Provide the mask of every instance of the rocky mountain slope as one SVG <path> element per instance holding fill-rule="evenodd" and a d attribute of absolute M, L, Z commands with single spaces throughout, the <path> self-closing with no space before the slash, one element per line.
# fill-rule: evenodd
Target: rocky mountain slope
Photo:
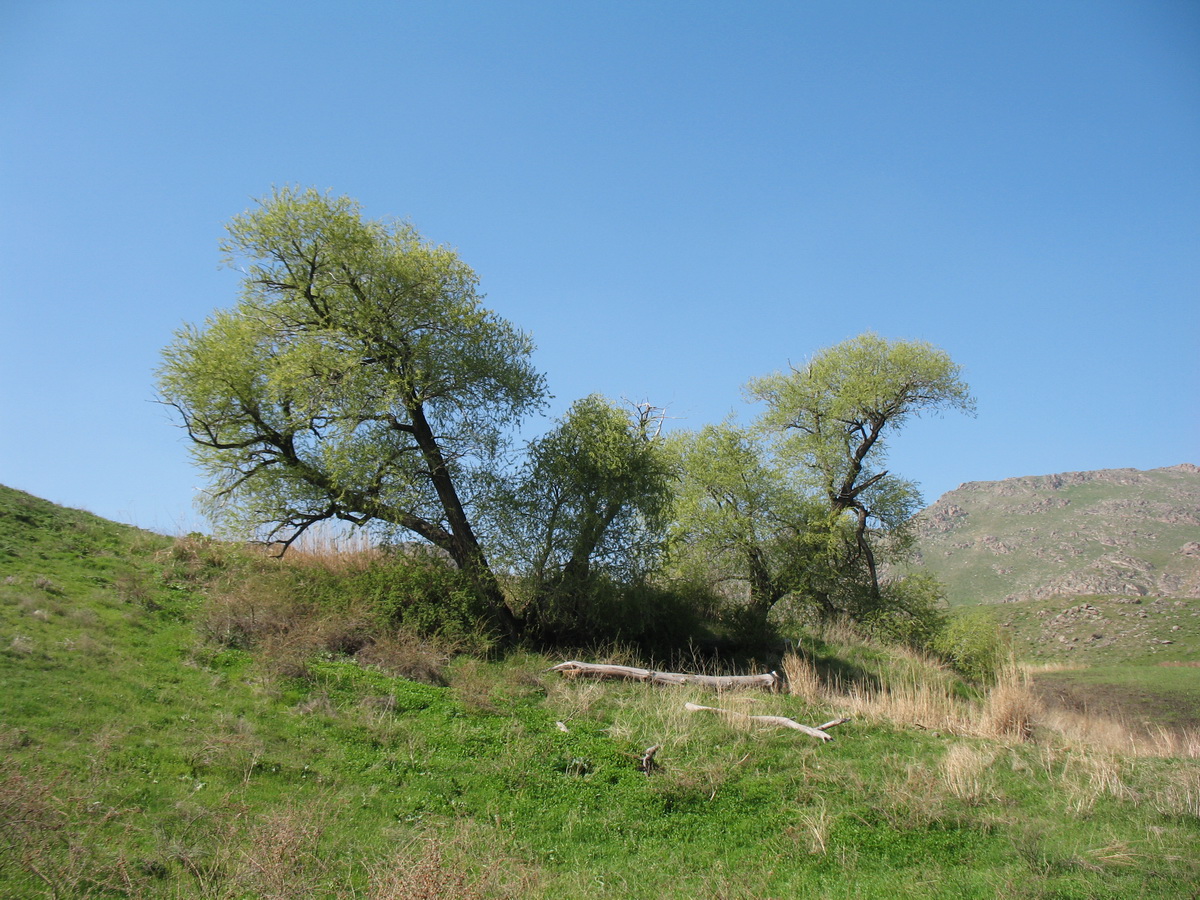
<path fill-rule="evenodd" d="M 947 583 L 953 605 L 1093 595 L 1164 597 L 1200 597 L 1200 468 L 1189 463 L 1155 470 L 1115 469 L 968 483 L 946 494 L 916 517 L 918 561 Z"/>

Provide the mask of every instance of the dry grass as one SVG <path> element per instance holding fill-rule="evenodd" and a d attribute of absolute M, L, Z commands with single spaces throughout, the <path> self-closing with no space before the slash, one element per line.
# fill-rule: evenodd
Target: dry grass
<path fill-rule="evenodd" d="M 1045 711 L 1041 702 L 1026 678 L 1013 669 L 988 691 L 979 719 L 979 731 L 987 736 L 1025 740 L 1032 736 L 1034 728 Z"/>
<path fill-rule="evenodd" d="M 787 834 L 800 844 L 808 854 L 818 856 L 827 854 L 830 832 L 837 819 L 836 815 L 830 813 L 824 799 L 819 799 L 816 804 L 805 809 L 799 816 L 799 825 L 788 827 Z"/>
<path fill-rule="evenodd" d="M 1200 759 L 1200 732 L 1188 729 L 1170 729 L 1161 727 L 1150 730 L 1132 727 L 1119 720 L 1103 715 L 1060 708 L 1051 708 L 1043 711 L 1038 724 L 1076 744 L 1098 748 L 1104 751 L 1142 757 L 1185 758 Z"/>
<path fill-rule="evenodd" d="M 995 760 L 995 751 L 982 749 L 966 743 L 956 743 L 949 747 L 939 766 L 942 782 L 951 795 L 964 802 L 974 805 L 992 797 L 994 791 L 988 773 Z"/>
<path fill-rule="evenodd" d="M 24 872 L 27 877 L 28 896 L 84 898 L 100 896 L 149 896 L 139 891 L 143 878 L 120 852 L 112 850 L 100 836 L 107 823 L 140 813 L 136 807 L 116 808 L 85 802 L 65 780 L 64 775 L 50 776 L 38 768 L 23 772 L 8 760 L 0 759 L 0 868 Z"/>
<path fill-rule="evenodd" d="M 791 695 L 799 697 L 807 704 L 814 705 L 823 701 L 824 693 L 819 674 L 813 665 L 795 653 L 787 653 L 782 662 L 782 667 L 788 691 Z"/>
<path fill-rule="evenodd" d="M 572 679 L 559 679 L 548 682 L 547 693 L 547 705 L 558 712 L 561 720 L 567 723 L 574 719 L 587 719 L 591 717 L 595 708 L 607 697 L 606 686 L 599 681 L 584 681 Z"/>
<path fill-rule="evenodd" d="M 251 825 L 232 880 L 234 886 L 253 895 L 276 900 L 301 900 L 313 896 L 325 883 L 327 867 L 318 850 L 323 831 L 321 822 L 325 819 L 320 810 L 287 808 L 270 814 Z"/>
<path fill-rule="evenodd" d="M 1078 663 L 1049 661 L 1036 663 L 1024 662 L 1020 664 L 1021 671 L 1029 676 L 1041 674 L 1070 671 L 1079 671 L 1087 668 L 1085 664 Z"/>
<path fill-rule="evenodd" d="M 368 892 L 365 900 L 477 900 L 481 898 L 518 898 L 529 895 L 537 878 L 520 862 L 508 857 L 495 837 L 464 823 L 449 835 L 433 835 L 417 839 L 398 849 L 393 857 L 368 864 Z"/>
<path fill-rule="evenodd" d="M 925 678 L 911 672 L 888 685 L 873 687 L 857 684 L 825 683 L 813 663 L 791 652 L 785 656 L 782 665 L 790 694 L 802 698 L 807 705 L 828 706 L 852 717 L 898 724 L 914 725 L 931 730 L 944 730 L 953 733 L 970 733 L 970 725 L 964 704 L 955 697 L 947 680 L 935 677 Z"/>
<path fill-rule="evenodd" d="M 383 558 L 384 552 L 367 532 L 357 529 L 316 526 L 305 533 L 288 551 L 286 558 L 294 565 L 319 567 L 331 572 L 342 574 L 366 570 Z"/>
<path fill-rule="evenodd" d="M 917 675 L 910 675 L 891 684 L 876 688 L 853 685 L 845 692 L 828 694 L 825 702 L 852 717 L 874 722 L 905 726 L 916 726 L 929 731 L 959 735 L 981 734 L 983 730 L 980 705 L 960 700 L 949 684 L 940 678 L 923 679 Z"/>
<path fill-rule="evenodd" d="M 300 615 L 294 600 L 281 592 L 278 586 L 268 581 L 244 579 L 211 591 L 198 624 L 202 634 L 217 643 L 236 648 L 245 648 L 256 645 L 267 638 L 287 632 Z"/>
<path fill-rule="evenodd" d="M 1149 733 L 1104 716 L 1045 707 L 1032 687 L 1028 668 L 1009 664 L 981 699 L 964 700 L 940 666 L 908 651 L 897 655 L 894 668 L 899 674 L 883 685 L 825 683 L 814 665 L 796 654 L 788 654 L 782 663 L 790 694 L 810 706 L 826 707 L 853 718 L 905 727 L 915 726 L 938 733 L 1016 741 L 1029 741 L 1040 731 L 1067 744 L 1093 748 L 1103 752 L 1152 757 L 1200 758 L 1200 733 L 1162 728 Z"/>
<path fill-rule="evenodd" d="M 436 686 L 443 686 L 447 683 L 444 670 L 451 656 L 451 649 L 441 647 L 417 636 L 401 632 L 386 635 L 376 635 L 356 653 L 356 658 L 361 664 L 378 668 L 390 674 Z"/>
<path fill-rule="evenodd" d="M 1186 818 L 1200 822 L 1200 770 L 1193 768 L 1179 768 L 1171 770 L 1167 773 L 1167 782 L 1155 795 L 1152 800 L 1156 810 L 1164 816 Z"/>
<path fill-rule="evenodd" d="M 326 824 L 335 818 L 330 798 L 280 806 L 257 815 L 242 803 L 226 802 L 214 809 L 181 801 L 176 810 L 182 828 L 178 836 L 162 840 L 150 855 L 129 856 L 129 848 L 108 849 L 100 831 L 115 818 L 140 814 L 140 809 L 107 809 L 97 816 L 98 804 L 41 771 L 22 772 L 7 763 L 0 763 L 0 865 L 27 873 L 28 896 L 83 898 L 116 896 L 146 898 L 164 896 L 162 878 L 178 866 L 191 887 L 177 894 L 223 900 L 252 897 L 268 900 L 300 900 L 320 896 L 354 896 L 372 900 L 425 900 L 527 897 L 537 880 L 529 868 L 503 851 L 504 837 L 463 822 L 451 835 L 415 838 L 390 856 L 356 861 L 329 855 L 323 845 Z M 353 868 L 366 873 L 366 890 L 352 891 Z"/>

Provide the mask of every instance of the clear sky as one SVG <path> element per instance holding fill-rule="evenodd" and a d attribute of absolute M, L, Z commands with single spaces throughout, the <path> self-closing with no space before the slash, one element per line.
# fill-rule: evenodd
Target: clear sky
<path fill-rule="evenodd" d="M 199 483 L 180 431 L 154 399 L 154 369 L 174 330 L 236 300 L 237 275 L 218 266 L 223 224 L 277 184 L 312 186 L 359 199 L 370 216 L 409 218 L 428 239 L 455 246 L 479 274 L 490 306 L 534 336 L 554 398 L 551 416 L 590 391 L 666 405 L 677 427 L 754 414 L 741 398 L 744 383 L 864 331 L 940 345 L 961 365 L 978 399 L 978 416 L 919 420 L 896 438 L 891 468 L 921 483 L 928 502 L 965 481 L 1111 467 L 1150 468 L 1200 460 L 1200 11 L 1196 0 L 722 2 L 454 0 L 324 2 L 253 0 L 5 0 L 0 18 L 0 483 L 125 522 L 172 532 L 204 527 L 190 505 Z"/>

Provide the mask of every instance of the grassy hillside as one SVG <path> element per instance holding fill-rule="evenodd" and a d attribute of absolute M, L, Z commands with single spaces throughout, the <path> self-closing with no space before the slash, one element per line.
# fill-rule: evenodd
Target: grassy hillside
<path fill-rule="evenodd" d="M 917 517 L 919 561 L 949 586 L 952 603 L 965 604 L 1090 595 L 1200 597 L 1200 469 L 1189 464 L 1147 471 L 1120 469 L 970 483 L 944 495 Z"/>
<path fill-rule="evenodd" d="M 274 561 L 210 541 L 162 538 L 0 490 L 0 897 L 306 898 L 593 897 L 630 898 L 913 897 L 1184 897 L 1200 882 L 1200 741 L 1181 732 L 1101 742 L 1078 721 L 1069 735 L 1016 678 L 989 689 L 966 685 L 919 657 L 871 645 L 838 630 L 804 636 L 787 663 L 791 692 L 741 696 L 563 679 L 547 671 L 554 659 L 529 653 L 483 660 L 386 632 L 362 586 L 386 582 L 376 558 Z M 849 715 L 827 744 L 790 730 L 754 729 L 737 720 L 687 713 L 687 701 L 816 724 Z M 655 743 L 659 767 L 647 776 L 636 760 Z"/>
<path fill-rule="evenodd" d="M 995 616 L 1012 639 L 1015 650 L 1021 658 L 1037 662 L 1082 666 L 1142 664 L 1158 665 L 1200 660 L 1200 600 L 1161 598 L 1086 596 L 1045 600 L 1028 600 L 997 606 Z"/>

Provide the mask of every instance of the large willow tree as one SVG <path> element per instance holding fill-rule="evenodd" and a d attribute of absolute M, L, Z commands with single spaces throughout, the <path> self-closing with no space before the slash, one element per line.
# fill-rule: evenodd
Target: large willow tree
<path fill-rule="evenodd" d="M 472 510 L 511 428 L 545 399 L 544 379 L 531 367 L 532 340 L 482 304 L 475 273 L 451 249 L 426 242 L 409 224 L 366 220 L 354 200 L 286 187 L 230 222 L 224 248 L 228 261 L 243 273 L 242 295 L 235 307 L 214 312 L 202 327 L 185 326 L 165 350 L 159 374 L 160 396 L 182 417 L 196 461 L 212 482 L 201 504 L 210 518 L 226 527 L 287 546 L 316 523 L 332 520 L 404 530 L 444 550 L 472 580 L 493 621 L 511 634 L 517 629 L 472 527 Z"/>
<path fill-rule="evenodd" d="M 823 499 L 827 510 L 825 555 L 842 574 L 841 582 L 862 581 L 869 607 L 881 599 L 877 545 L 879 537 L 896 534 L 917 510 L 921 498 L 915 485 L 886 468 L 889 441 L 912 418 L 948 410 L 974 413 L 974 400 L 958 366 L 946 352 L 924 341 L 888 340 L 870 332 L 821 351 L 802 367 L 756 379 L 748 385 L 748 395 L 767 404 L 758 426 L 773 438 L 778 461 L 795 473 L 796 479 Z M 813 597 L 831 612 L 838 606 L 827 595 Z"/>

